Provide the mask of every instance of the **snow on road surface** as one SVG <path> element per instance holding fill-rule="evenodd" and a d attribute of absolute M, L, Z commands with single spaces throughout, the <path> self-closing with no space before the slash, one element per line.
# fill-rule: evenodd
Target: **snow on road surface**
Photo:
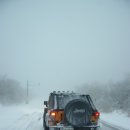
<path fill-rule="evenodd" d="M 104 113 L 101 114 L 101 119 L 104 124 L 108 124 L 110 126 L 114 126 L 114 127 L 119 129 L 120 130 L 124 130 L 122 129 L 126 130 L 130 130 L 130 117 L 128 117 L 124 114 L 123 113 L 118 111 L 119 112 L 113 112 L 110 114 L 109 112 L 108 114 Z"/>
<path fill-rule="evenodd" d="M 42 130 L 43 130 L 42 126 L 42 122 L 43 106 L 41 101 L 43 100 L 37 100 L 33 102 L 32 102 L 29 104 L 23 104 L 19 106 L 5 106 L 7 107 L 0 105 L 0 114 L 1 112 L 0 121 L 0 130 L 30 130 L 28 129 L 34 130 L 31 128 L 35 128 L 34 129 L 37 130 L 36 128 L 38 128 L 38 130 Z"/>
<path fill-rule="evenodd" d="M 41 113 L 33 112 L 34 113 L 24 115 L 15 122 L 14 123 L 13 125 L 8 128 L 5 129 L 8 130 L 43 130 L 42 123 L 42 114 Z"/>
<path fill-rule="evenodd" d="M 18 106 L 6 107 L 0 106 L 0 114 L 1 112 L 0 121 L 0 130 L 44 130 L 43 127 L 42 119 L 43 113 L 43 106 L 41 102 L 38 103 L 34 102 L 28 105 L 22 104 L 24 105 Z M 122 115 L 122 117 L 120 114 L 120 120 L 117 120 L 119 118 L 119 114 L 117 117 L 117 119 L 115 118 L 116 114 L 112 114 L 114 113 L 110 114 L 103 114 L 100 119 L 104 121 L 103 122 L 101 121 L 101 129 L 99 130 L 130 130 L 130 128 L 126 127 L 127 125 L 127 123 L 129 124 L 130 120 L 130 118 L 128 118 Z M 122 127 L 122 122 L 121 121 L 125 119 L 125 120 L 126 121 L 126 118 L 128 122 L 127 122 L 123 122 L 125 127 Z M 109 125 L 110 121 L 106 119 L 112 119 L 111 121 L 111 125 L 110 123 Z M 117 128 L 112 127 L 114 123 Z M 116 120 L 118 122 L 118 126 L 116 123 Z M 108 124 L 106 123 L 107 121 L 109 122 Z M 123 129 L 124 128 L 128 128 L 127 129 Z M 118 127 L 119 129 L 117 129 Z M 121 129 L 119 128 L 123 128 Z"/>

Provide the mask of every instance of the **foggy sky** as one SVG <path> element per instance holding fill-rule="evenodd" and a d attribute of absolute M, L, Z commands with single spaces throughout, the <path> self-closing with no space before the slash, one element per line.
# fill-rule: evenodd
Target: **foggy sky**
<path fill-rule="evenodd" d="M 28 80 L 32 83 L 36 83 L 40 82 L 40 90 L 45 88 L 50 91 L 53 90 L 68 90 L 74 87 L 90 82 L 96 82 L 94 81 L 105 82 L 111 80 L 115 81 L 123 78 L 125 74 L 130 73 L 130 9 L 130 2 L 127 0 L 84 0 L 80 1 L 76 0 L 49 0 L 51 1 L 43 0 L 34 1 L 30 0 L 1 0 L 0 3 L 0 75 L 6 75 L 11 78 L 19 80 L 22 84 L 26 86 L 26 80 Z"/>

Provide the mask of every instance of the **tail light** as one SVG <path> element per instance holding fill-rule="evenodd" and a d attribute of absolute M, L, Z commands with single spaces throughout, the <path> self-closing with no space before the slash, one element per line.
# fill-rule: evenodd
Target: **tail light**
<path fill-rule="evenodd" d="M 98 112 L 94 112 L 92 115 L 96 117 L 99 117 L 100 115 L 100 113 Z"/>
<path fill-rule="evenodd" d="M 55 115 L 56 117 L 56 112 L 52 111 L 51 113 L 50 111 L 50 115 L 54 117 Z"/>
<path fill-rule="evenodd" d="M 55 126 L 56 124 L 56 115 L 57 115 L 55 111 L 49 111 L 49 113 L 48 124 L 51 126 Z"/>
<path fill-rule="evenodd" d="M 93 122 L 97 122 L 99 118 L 100 114 L 97 110 L 96 112 L 92 113 L 91 120 Z"/>
<path fill-rule="evenodd" d="M 64 111 L 62 110 L 51 110 L 53 111 L 49 111 L 50 118 L 48 119 L 50 119 L 50 123 L 48 124 L 53 125 L 51 124 L 55 125 L 57 123 L 61 122 L 64 118 Z"/>

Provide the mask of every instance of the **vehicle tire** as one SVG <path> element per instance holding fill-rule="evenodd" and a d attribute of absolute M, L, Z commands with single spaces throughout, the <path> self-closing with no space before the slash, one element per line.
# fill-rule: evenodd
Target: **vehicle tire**
<path fill-rule="evenodd" d="M 62 128 L 54 128 L 54 130 L 60 130 Z"/>
<path fill-rule="evenodd" d="M 44 126 L 44 130 L 49 130 L 49 127 Z"/>
<path fill-rule="evenodd" d="M 71 125 L 78 128 L 78 127 L 82 128 L 80 127 L 85 126 L 89 123 L 90 119 L 89 115 L 90 111 L 90 110 L 89 106 L 87 102 L 81 99 L 76 99 L 71 101 L 66 105 L 65 110 L 65 119 L 69 125 Z"/>
<path fill-rule="evenodd" d="M 91 128 L 80 127 L 76 127 L 76 128 L 73 129 L 76 130 L 99 130 L 99 127 Z"/>

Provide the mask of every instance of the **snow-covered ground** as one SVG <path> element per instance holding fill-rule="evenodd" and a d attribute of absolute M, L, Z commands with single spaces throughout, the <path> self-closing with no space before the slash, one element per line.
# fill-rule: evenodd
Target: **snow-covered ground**
<path fill-rule="evenodd" d="M 126 114 L 122 114 L 124 113 L 117 111 L 119 112 L 114 111 L 116 112 L 109 113 L 105 114 L 107 113 L 101 113 L 101 115 L 100 119 L 104 122 L 106 122 L 106 123 L 114 126 L 118 128 L 121 127 L 119 128 L 124 128 L 130 130 L 130 116 L 129 118 Z"/>
<path fill-rule="evenodd" d="M 42 123 L 42 115 L 44 107 L 43 108 L 42 100 L 39 99 L 29 103 L 30 104 L 23 104 L 19 106 L 4 106 L 0 105 L 0 130 L 43 130 Z M 114 126 L 122 128 L 127 128 L 125 129 L 130 130 L 129 126 L 130 120 L 126 115 L 118 112 L 112 112 L 114 113 L 104 114 L 106 113 L 101 113 L 101 121 L 103 121 L 109 123 L 110 125 L 114 125 Z"/>
<path fill-rule="evenodd" d="M 29 127 L 30 124 L 33 124 L 33 128 L 34 127 L 34 123 L 32 122 L 34 122 L 39 121 L 39 127 L 42 127 L 39 130 L 43 129 L 42 126 L 42 121 L 41 119 L 42 117 L 43 110 L 44 108 L 41 100 L 35 100 L 35 101 L 28 103 L 30 104 L 25 104 L 14 106 L 4 106 L 0 105 L 0 130 L 24 130 L 28 129 L 25 127 Z M 39 120 L 40 120 L 41 120 L 40 122 Z"/>

